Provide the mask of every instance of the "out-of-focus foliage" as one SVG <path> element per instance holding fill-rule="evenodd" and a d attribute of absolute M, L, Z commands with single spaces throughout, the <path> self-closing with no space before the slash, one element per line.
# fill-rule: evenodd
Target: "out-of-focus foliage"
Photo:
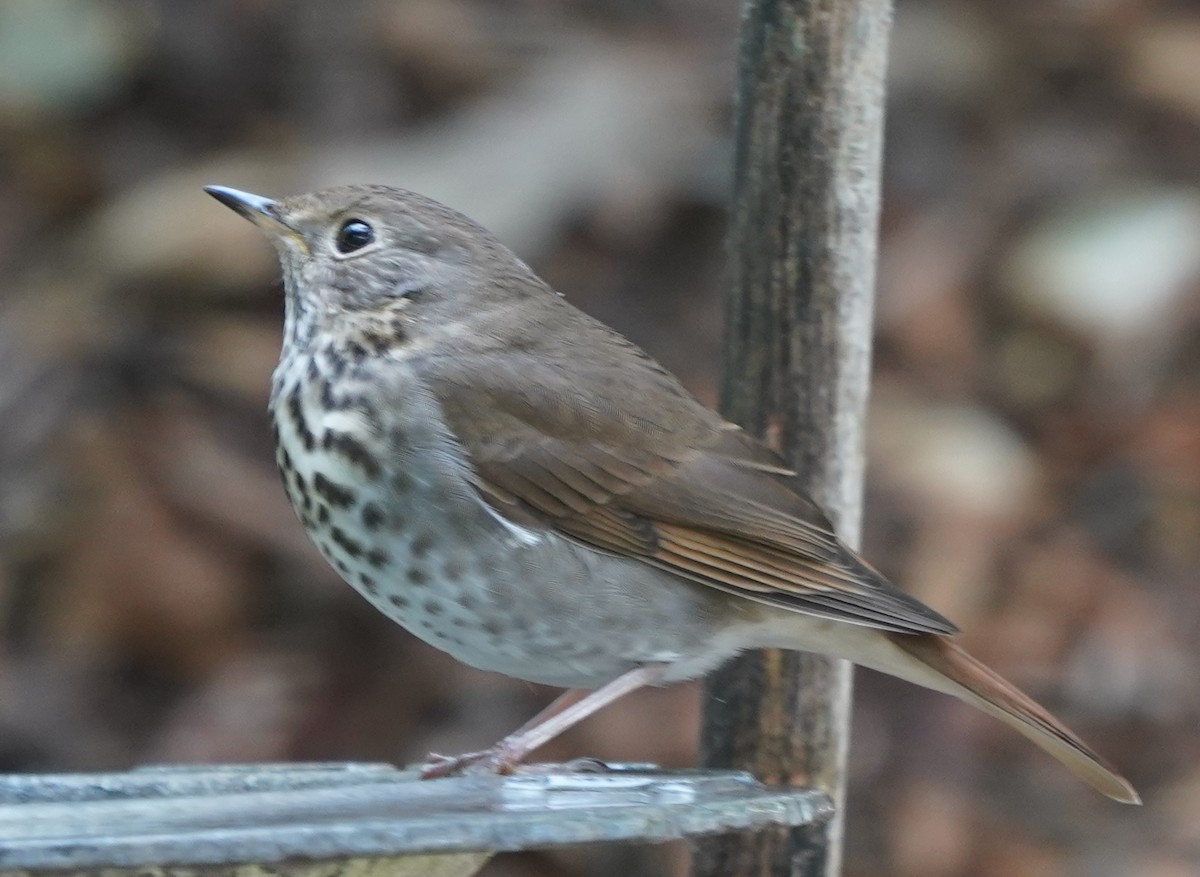
<path fill-rule="evenodd" d="M 280 334 L 281 300 L 272 255 L 253 230 L 199 192 L 204 182 L 278 194 L 359 180 L 406 186 L 442 199 L 483 221 L 575 302 L 640 342 L 710 401 L 719 354 L 723 205 L 728 195 L 736 10 L 727 0 L 359 0 L 342 3 L 229 0 L 195 3 L 11 0 L 0 5 L 0 770 L 101 769 L 159 760 L 406 759 L 487 744 L 528 717 L 552 692 L 463 668 L 372 613 L 311 550 L 277 486 L 263 405 Z M 876 564 L 963 626 L 966 645 L 1057 711 L 1131 776 L 1148 802 L 1141 812 L 1108 804 L 998 725 L 947 699 L 866 673 L 859 675 L 848 835 L 849 875 L 1191 875 L 1200 861 L 1200 255 L 1200 9 L 1167 0 L 1009 2 L 900 0 L 891 67 L 866 550 Z M 697 694 L 687 686 L 635 695 L 546 748 L 546 758 L 594 755 L 684 765 L 694 759 Z M 556 852 L 497 860 L 492 875 L 656 873 L 682 866 L 682 847 L 653 851 Z"/>

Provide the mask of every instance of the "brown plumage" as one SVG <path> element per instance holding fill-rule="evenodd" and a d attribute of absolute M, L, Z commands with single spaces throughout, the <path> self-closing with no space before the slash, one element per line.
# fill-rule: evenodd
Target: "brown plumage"
<path fill-rule="evenodd" d="M 632 687 L 698 676 L 745 648 L 773 646 L 827 652 L 956 696 L 1004 720 L 1111 798 L 1136 802 L 1132 787 L 1050 714 L 953 644 L 954 624 L 894 586 L 838 540 L 825 514 L 798 489 L 791 471 L 770 450 L 698 402 L 664 369 L 621 336 L 567 304 L 480 226 L 427 198 L 387 187 L 349 187 L 277 202 L 215 187 L 208 191 L 267 231 L 281 256 L 287 293 L 286 341 L 271 394 L 285 483 L 303 523 L 341 574 L 390 617 L 466 662 L 531 680 L 601 689 L 580 701 L 576 695 L 489 751 L 430 763 L 431 776 L 477 764 L 506 769 L 546 739 Z"/>
<path fill-rule="evenodd" d="M 583 346 L 615 346 L 610 368 L 577 369 L 553 357 L 554 336 L 536 336 L 518 356 L 481 356 L 479 361 L 464 351 L 426 363 L 423 370 L 452 430 L 469 454 L 484 499 L 499 513 L 534 518 L 598 548 L 636 556 L 695 581 L 768 604 L 902 632 L 955 632 L 953 624 L 887 582 L 838 541 L 825 514 L 791 486 L 792 474 L 772 452 L 686 394 L 674 378 L 610 330 L 572 308 L 562 315 L 571 322 L 564 328 Z M 618 379 L 634 385 L 627 390 L 613 389 Z M 555 297 L 553 306 L 571 307 Z M 669 405 L 653 404 L 666 397 Z"/>

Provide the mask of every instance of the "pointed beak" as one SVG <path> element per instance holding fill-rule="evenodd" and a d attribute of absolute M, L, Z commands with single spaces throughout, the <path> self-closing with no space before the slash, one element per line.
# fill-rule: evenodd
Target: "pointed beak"
<path fill-rule="evenodd" d="M 223 186 L 212 185 L 204 187 L 204 191 L 221 203 L 253 223 L 272 238 L 278 240 L 285 240 L 299 245 L 300 250 L 307 252 L 308 248 L 303 236 L 282 219 L 277 202 L 265 197 Z"/>
<path fill-rule="evenodd" d="M 222 186 L 211 185 L 203 187 L 205 191 L 221 203 L 258 225 L 264 219 L 280 224 L 275 212 L 275 202 L 270 199 L 250 193 Z"/>

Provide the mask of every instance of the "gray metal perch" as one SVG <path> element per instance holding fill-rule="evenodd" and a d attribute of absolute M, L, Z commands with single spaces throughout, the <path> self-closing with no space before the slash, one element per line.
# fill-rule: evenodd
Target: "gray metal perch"
<path fill-rule="evenodd" d="M 0 875 L 58 872 L 97 874 L 250 875 L 267 873 L 292 877 L 343 874 L 436 875 L 444 877 L 471 875 L 495 852 L 604 841 L 653 842 L 727 831 L 820 823 L 831 815 L 831 803 L 822 793 L 804 789 L 767 788 L 739 771 L 663 771 L 647 765 L 613 765 L 587 773 L 561 765 L 536 765 L 512 776 L 472 776 L 420 782 L 415 773 L 375 763 L 148 768 L 117 774 L 8 775 L 0 777 Z"/>

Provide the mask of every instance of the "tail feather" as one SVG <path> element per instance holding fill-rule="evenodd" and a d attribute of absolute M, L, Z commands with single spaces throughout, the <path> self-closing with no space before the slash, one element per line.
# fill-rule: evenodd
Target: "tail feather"
<path fill-rule="evenodd" d="M 932 634 L 915 635 L 891 634 L 887 637 L 903 651 L 952 683 L 953 687 L 933 685 L 974 705 L 1004 722 L 1040 747 L 1070 770 L 1109 797 L 1125 803 L 1140 804 L 1140 798 L 1130 783 L 1076 735 L 1041 706 L 946 637 Z M 930 681 L 913 679 L 929 686 Z"/>

